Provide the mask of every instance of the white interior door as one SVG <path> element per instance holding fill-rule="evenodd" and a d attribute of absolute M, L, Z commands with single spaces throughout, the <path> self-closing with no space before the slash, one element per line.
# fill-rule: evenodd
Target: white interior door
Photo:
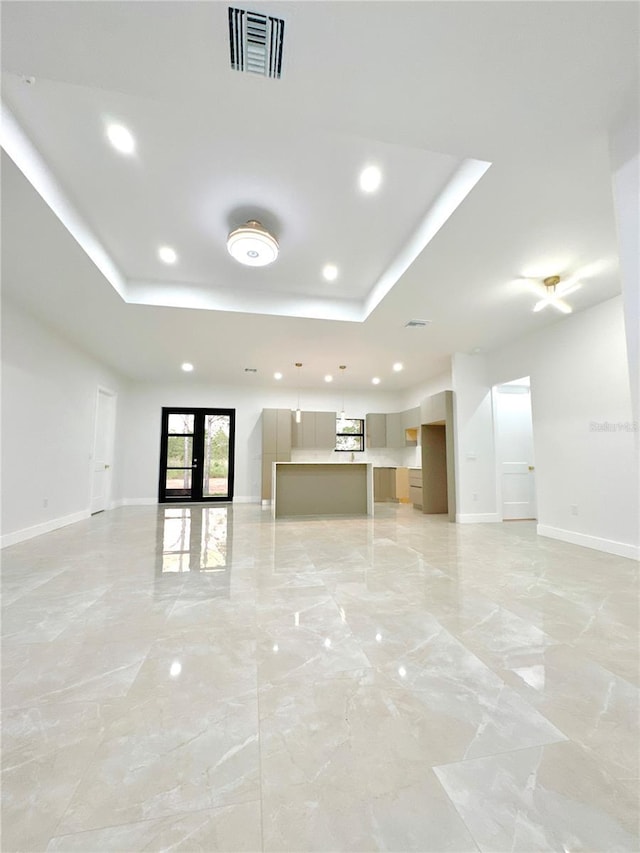
<path fill-rule="evenodd" d="M 115 412 L 116 397 L 114 393 L 104 389 L 98 389 L 97 395 L 94 440 L 94 448 L 92 460 L 91 514 L 105 510 L 109 505 L 111 489 L 114 440 Z"/>
<path fill-rule="evenodd" d="M 503 520 L 526 519 L 535 519 L 537 514 L 536 506 L 534 457 L 531 400 L 528 378 L 496 387 L 495 403 L 498 467 L 498 473 L 500 478 L 502 514 Z"/>

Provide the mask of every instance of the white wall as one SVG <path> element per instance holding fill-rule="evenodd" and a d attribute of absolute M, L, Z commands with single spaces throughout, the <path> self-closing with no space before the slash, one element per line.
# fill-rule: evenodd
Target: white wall
<path fill-rule="evenodd" d="M 633 410 L 635 419 L 639 418 L 640 408 L 640 203 L 640 127 L 637 101 L 632 110 L 634 119 L 619 126 L 610 136 L 610 153 L 612 165 L 612 178 L 623 296 L 624 300 L 627 349 Z"/>
<path fill-rule="evenodd" d="M 491 387 L 487 372 L 486 358 L 482 355 L 471 355 L 456 353 L 452 360 L 452 375 L 454 394 L 455 470 L 457 505 L 456 520 L 460 522 L 492 522 L 501 520 L 498 515 L 496 501 L 495 455 Z"/>
<path fill-rule="evenodd" d="M 122 455 L 124 503 L 145 503 L 157 501 L 158 486 L 161 410 L 163 406 L 236 408 L 235 501 L 259 501 L 261 490 L 261 414 L 263 408 L 295 408 L 298 394 L 288 389 L 257 387 L 248 378 L 246 387 L 199 385 L 196 376 L 186 376 L 182 383 L 171 385 L 130 384 L 124 396 L 123 415 L 119 439 Z M 367 412 L 397 411 L 398 396 L 386 392 L 377 391 L 367 394 L 345 394 L 346 417 L 364 417 Z M 333 389 L 326 391 L 302 390 L 301 395 L 301 409 L 312 411 L 338 411 L 342 404 L 342 393 Z M 293 451 L 297 460 L 335 458 L 331 451 Z M 379 460 L 394 451 L 383 451 L 376 457 L 376 451 L 357 454 L 359 460 L 375 460 L 379 464 L 398 464 L 395 460 L 391 463 Z"/>
<path fill-rule="evenodd" d="M 453 388 L 451 370 L 444 373 L 425 382 L 407 389 L 401 394 L 400 401 L 400 410 L 406 410 L 419 405 L 428 397 Z"/>
<path fill-rule="evenodd" d="M 103 386 L 119 392 L 123 386 L 118 377 L 12 304 L 4 301 L 2 318 L 2 545 L 10 544 L 88 516 L 90 503 L 91 473 L 97 388 Z M 119 484 L 116 476 L 112 484 L 117 498 Z"/>
<path fill-rule="evenodd" d="M 456 356 L 454 360 L 454 383 L 458 429 L 459 469 L 459 498 L 463 514 L 473 505 L 472 493 L 478 489 L 493 488 L 485 461 L 492 455 L 491 408 L 486 396 L 491 385 L 530 375 L 531 385 L 539 528 L 541 534 L 627 556 L 639 556 L 638 458 L 629 388 L 622 297 L 618 297 L 573 316 L 482 357 Z M 481 448 L 482 470 L 465 455 Z M 490 511 L 491 502 L 482 503 L 480 509 Z"/>

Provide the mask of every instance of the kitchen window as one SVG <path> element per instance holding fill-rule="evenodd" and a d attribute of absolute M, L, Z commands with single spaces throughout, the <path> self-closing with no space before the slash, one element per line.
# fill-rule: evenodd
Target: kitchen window
<path fill-rule="evenodd" d="M 337 417 L 336 434 L 336 451 L 364 451 L 364 419 L 343 418 Z"/>

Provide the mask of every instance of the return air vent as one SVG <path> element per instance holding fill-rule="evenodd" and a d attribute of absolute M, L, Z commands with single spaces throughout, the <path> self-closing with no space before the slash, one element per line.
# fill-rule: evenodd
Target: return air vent
<path fill-rule="evenodd" d="M 425 327 L 430 324 L 431 321 L 427 320 L 419 319 L 413 319 L 405 322 L 405 327 Z"/>
<path fill-rule="evenodd" d="M 229 7 L 229 16 L 230 58 L 232 69 L 275 78 L 281 78 L 282 56 L 284 29 L 284 20 L 270 16 Z"/>

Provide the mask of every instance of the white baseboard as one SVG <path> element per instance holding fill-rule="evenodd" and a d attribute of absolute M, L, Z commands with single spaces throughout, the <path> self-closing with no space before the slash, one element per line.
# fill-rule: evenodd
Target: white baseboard
<path fill-rule="evenodd" d="M 248 504 L 253 503 L 260 504 L 261 500 L 260 496 L 237 496 L 233 498 L 233 503 L 244 504 Z"/>
<path fill-rule="evenodd" d="M 92 515 L 88 509 L 69 515 L 50 520 L 46 522 L 6 534 L 0 537 L 0 548 L 4 548 L 19 543 L 77 522 L 88 518 Z"/>
<path fill-rule="evenodd" d="M 158 501 L 157 497 L 149 497 L 147 498 L 128 498 L 122 499 L 115 504 L 114 509 L 116 505 L 122 507 L 127 506 L 142 506 L 157 505 Z"/>
<path fill-rule="evenodd" d="M 635 545 L 615 541 L 544 525 L 538 524 L 537 529 L 538 535 L 558 540 L 635 560 L 640 560 L 640 547 Z"/>
<path fill-rule="evenodd" d="M 492 523 L 501 522 L 502 519 L 498 513 L 456 513 L 456 523 Z"/>

